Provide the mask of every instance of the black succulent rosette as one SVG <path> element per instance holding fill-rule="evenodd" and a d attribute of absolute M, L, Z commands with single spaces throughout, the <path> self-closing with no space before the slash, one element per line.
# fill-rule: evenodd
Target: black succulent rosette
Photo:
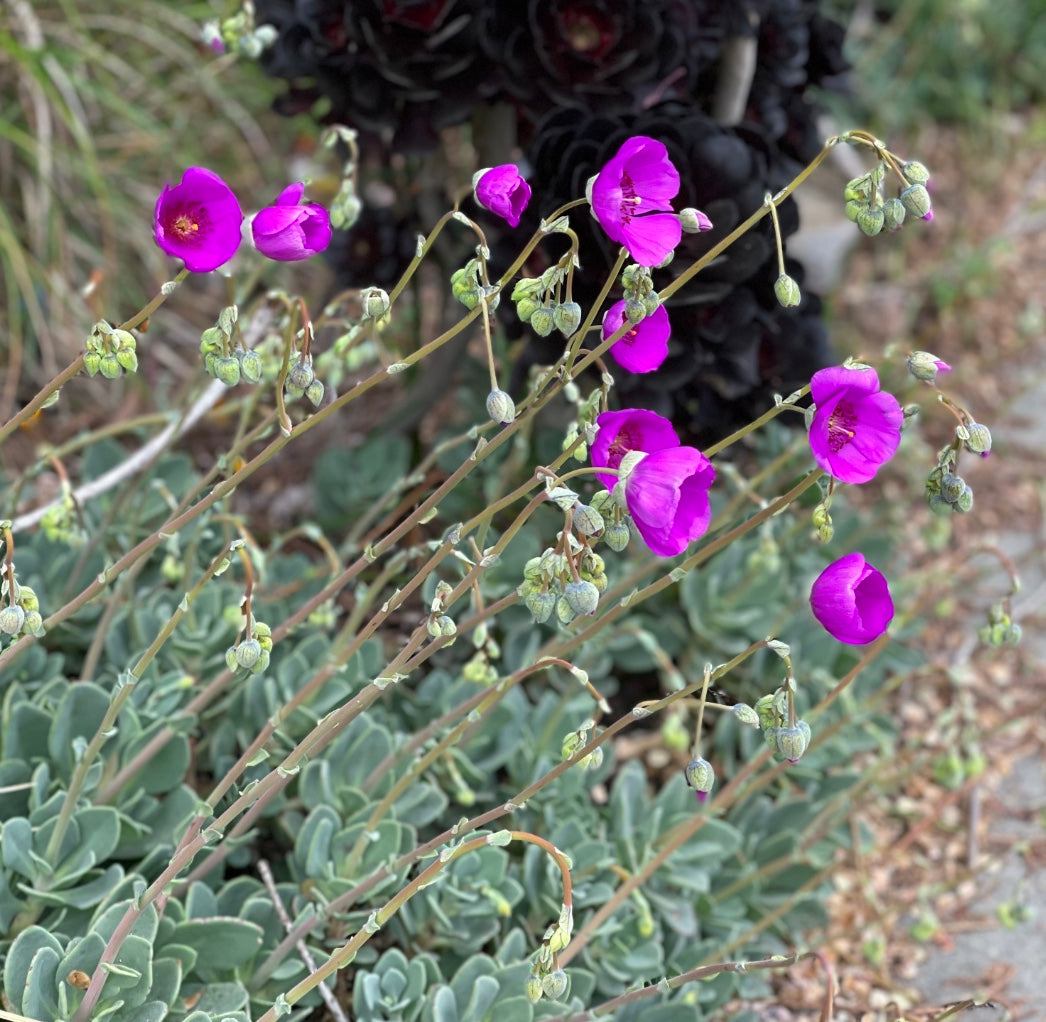
<path fill-rule="evenodd" d="M 441 128 L 467 121 L 476 107 L 495 91 L 490 67 L 476 41 L 476 0 L 256 0 L 257 23 L 274 25 L 279 35 L 261 59 L 268 74 L 289 80 L 289 90 L 277 105 L 281 112 L 292 113 L 312 108 L 320 100 L 326 101 L 322 119 L 328 123 L 343 123 L 370 133 L 395 152 L 417 152 L 436 147 Z"/>
<path fill-rule="evenodd" d="M 785 394 L 807 382 L 811 373 L 831 361 L 818 298 L 807 292 L 798 308 L 783 309 L 772 290 L 778 274 L 775 242 L 768 218 L 752 228 L 674 296 L 668 306 L 673 330 L 666 362 L 656 371 L 635 376 L 611 364 L 623 403 L 657 410 L 699 443 L 718 438 L 767 408 L 775 391 Z M 522 227 L 537 228 L 537 210 L 547 211 L 584 193 L 585 184 L 631 135 L 647 135 L 662 141 L 681 176 L 676 208 L 692 206 L 706 213 L 714 225 L 709 233 L 684 235 L 671 265 L 653 275 L 659 289 L 762 206 L 766 192 L 776 192 L 792 178 L 792 165 L 761 132 L 751 127 L 727 128 L 679 103 L 669 101 L 635 117 L 592 117 L 577 108 L 556 112 L 540 127 L 530 153 L 534 197 Z M 617 252 L 596 221 L 583 212 L 571 216 L 584 256 L 574 278 L 574 297 L 584 305 L 596 297 Z M 534 336 L 529 340 L 520 365 L 553 362 L 562 351 L 562 338 Z M 795 202 L 786 199 L 777 212 L 783 237 L 793 234 L 799 225 Z M 801 282 L 802 268 L 790 262 L 788 271 Z"/>

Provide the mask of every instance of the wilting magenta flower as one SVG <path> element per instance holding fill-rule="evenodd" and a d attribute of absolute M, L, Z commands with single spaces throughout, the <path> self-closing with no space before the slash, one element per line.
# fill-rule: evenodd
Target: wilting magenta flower
<path fill-rule="evenodd" d="M 673 215 L 671 201 L 679 191 L 679 174 L 669 159 L 666 148 L 660 141 L 644 136 L 636 136 L 627 140 L 593 180 L 590 199 L 593 212 L 603 229 L 612 240 L 625 246 L 632 258 L 643 266 L 655 266 L 662 262 L 680 242 L 682 230 L 678 216 Z"/>
<path fill-rule="evenodd" d="M 209 272 L 229 261 L 240 246 L 243 215 L 232 189 L 217 175 L 206 168 L 192 167 L 186 169 L 178 186 L 166 185 L 157 200 L 154 213 L 154 236 L 157 244 L 166 254 L 182 259 L 187 269 L 193 272 Z"/>
<path fill-rule="evenodd" d="M 651 411 L 640 409 L 626 409 L 619 411 L 609 411 L 601 413 L 596 420 L 598 432 L 589 450 L 592 464 L 595 468 L 605 467 L 617 469 L 625 455 L 632 451 L 652 452 L 680 446 L 680 440 L 670 422 L 663 417 Z M 612 490 L 619 479 L 616 474 L 597 473 L 597 478 L 608 490 Z"/>
<path fill-rule="evenodd" d="M 278 197 L 275 205 L 263 208 L 254 217 L 251 224 L 252 237 L 256 249 L 270 259 L 281 261 L 296 261 L 305 259 L 325 250 L 331 241 L 331 229 L 328 211 L 319 204 L 300 202 L 305 187 L 303 183 L 293 183 L 283 190 Z"/>
<path fill-rule="evenodd" d="M 531 197 L 531 188 L 520 174 L 517 166 L 513 164 L 505 164 L 477 172 L 473 180 L 473 186 L 476 199 L 485 208 L 506 220 L 511 227 L 517 227 L 521 216 Z"/>
<path fill-rule="evenodd" d="M 609 353 L 619 365 L 633 373 L 645 373 L 658 369 L 667 357 L 671 326 L 667 310 L 660 304 L 653 313 L 631 327 L 623 336 L 610 347 Z M 616 333 L 626 321 L 626 301 L 621 300 L 607 310 L 602 323 L 602 335 L 604 340 Z"/>
<path fill-rule="evenodd" d="M 624 485 L 626 506 L 643 540 L 656 555 L 668 557 L 681 553 L 689 544 L 707 531 L 711 514 L 708 493 L 715 478 L 714 468 L 704 454 L 694 448 L 681 446 L 662 449 L 645 455 L 626 475 Z"/>
<path fill-rule="evenodd" d="M 903 413 L 895 397 L 879 390 L 879 378 L 872 368 L 830 367 L 816 372 L 811 380 L 811 395 L 816 407 L 810 428 L 809 439 L 814 459 L 821 468 L 843 482 L 862 483 L 871 479 L 880 466 L 891 458 L 899 445 Z"/>
<path fill-rule="evenodd" d="M 878 570 L 868 563 L 860 552 L 853 552 L 828 565 L 815 581 L 811 589 L 810 602 L 814 616 L 835 639 L 847 644 L 860 645 L 870 643 L 885 632 L 894 615 L 894 608 L 886 579 Z"/>

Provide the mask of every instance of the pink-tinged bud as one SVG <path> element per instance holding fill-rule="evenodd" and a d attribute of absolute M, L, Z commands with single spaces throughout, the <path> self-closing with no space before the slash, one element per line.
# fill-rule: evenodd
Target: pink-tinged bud
<path fill-rule="evenodd" d="M 327 210 L 318 204 L 300 202 L 305 184 L 295 183 L 284 189 L 276 200 L 276 204 L 260 210 L 251 223 L 252 238 L 256 249 L 268 258 L 279 261 L 299 261 L 323 251 L 328 247 L 331 239 L 330 219 Z"/>
<path fill-rule="evenodd" d="M 518 226 L 521 215 L 526 208 L 531 197 L 531 188 L 520 174 L 517 166 L 513 164 L 505 164 L 477 172 L 473 179 L 473 187 L 476 200 L 485 208 L 503 218 L 513 228 Z"/>

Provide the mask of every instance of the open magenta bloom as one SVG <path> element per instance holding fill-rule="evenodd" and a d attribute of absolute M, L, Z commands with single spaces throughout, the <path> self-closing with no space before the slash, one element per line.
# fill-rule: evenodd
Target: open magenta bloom
<path fill-rule="evenodd" d="M 596 420 L 598 431 L 596 438 L 589 448 L 591 461 L 594 467 L 605 467 L 617 469 L 625 455 L 633 451 L 651 452 L 680 446 L 680 440 L 670 422 L 656 413 L 641 409 L 627 409 L 620 411 L 609 411 L 601 413 Z M 597 478 L 608 489 L 612 491 L 619 478 L 616 474 L 597 474 Z"/>
<path fill-rule="evenodd" d="M 627 333 L 610 347 L 609 353 L 619 365 L 633 373 L 645 373 L 658 369 L 667 357 L 671 326 L 667 310 L 660 304 L 653 313 L 631 327 Z M 602 321 L 602 335 L 604 340 L 616 333 L 626 321 L 626 302 L 621 300 L 609 308 Z"/>
<path fill-rule="evenodd" d="M 811 380 L 811 395 L 816 406 L 810 428 L 809 439 L 814 459 L 821 468 L 843 482 L 862 483 L 871 479 L 881 465 L 888 461 L 898 449 L 903 412 L 895 397 L 880 391 L 878 375 L 870 368 L 830 367 L 816 372 Z"/>
<path fill-rule="evenodd" d="M 894 607 L 885 577 L 878 570 L 868 563 L 860 552 L 853 552 L 837 560 L 824 569 L 812 585 L 810 596 L 810 603 L 814 616 L 835 639 L 847 644 L 860 645 L 870 643 L 885 632 L 894 615 Z"/>
<path fill-rule="evenodd" d="M 655 266 L 661 263 L 680 242 L 682 230 L 678 216 L 672 213 L 671 201 L 679 191 L 679 173 L 669 159 L 666 147 L 660 141 L 644 136 L 636 136 L 627 140 L 593 180 L 590 198 L 593 213 L 608 236 L 614 241 L 625 246 L 632 258 L 642 266 Z"/>
<path fill-rule="evenodd" d="M 265 207 L 254 216 L 251 225 L 252 236 L 256 249 L 270 259 L 281 261 L 296 261 L 305 259 L 325 250 L 331 241 L 331 230 L 328 210 L 316 203 L 301 203 L 304 183 L 293 183 L 283 190 L 273 206 Z"/>
<path fill-rule="evenodd" d="M 474 178 L 473 184 L 476 200 L 487 209 L 506 220 L 511 227 L 517 227 L 521 216 L 531 197 L 531 188 L 520 174 L 517 166 L 513 164 L 505 164 L 477 172 Z"/>
<path fill-rule="evenodd" d="M 233 257 L 241 242 L 242 211 L 232 190 L 218 175 L 204 168 L 191 167 L 186 169 L 178 186 L 166 185 L 157 200 L 154 215 L 154 236 L 157 244 L 166 254 L 182 259 L 187 269 L 193 272 L 209 272 L 221 266 Z"/>
<path fill-rule="evenodd" d="M 689 544 L 707 531 L 711 514 L 708 494 L 715 477 L 715 470 L 704 454 L 694 448 L 681 446 L 663 449 L 646 455 L 627 473 L 624 486 L 627 509 L 645 543 L 656 555 L 668 557 L 681 553 Z"/>

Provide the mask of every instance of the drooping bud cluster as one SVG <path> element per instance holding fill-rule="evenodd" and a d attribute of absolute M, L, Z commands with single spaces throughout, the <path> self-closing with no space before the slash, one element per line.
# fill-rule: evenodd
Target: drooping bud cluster
<path fill-rule="evenodd" d="M 560 546 L 547 548 L 539 557 L 531 558 L 524 567 L 524 580 L 517 590 L 536 623 L 546 623 L 554 616 L 561 624 L 568 624 L 577 617 L 595 614 L 601 593 L 608 587 L 604 559 L 572 533 L 559 533 L 561 543 L 565 536 L 569 554 L 562 551 Z M 596 514 L 592 508 L 579 505 L 584 510 Z"/>
<path fill-rule="evenodd" d="M 136 339 L 131 332 L 113 327 L 107 322 L 103 320 L 95 324 L 87 340 L 84 358 L 84 368 L 91 377 L 100 374 L 107 379 L 117 379 L 125 372 L 133 374 L 137 371 Z"/>
<path fill-rule="evenodd" d="M 1007 602 L 994 604 L 989 610 L 987 623 L 979 629 L 979 638 L 983 643 L 998 647 L 1004 645 L 1016 645 L 1022 640 L 1022 627 L 1012 620 Z"/>
<path fill-rule="evenodd" d="M 910 161 L 900 164 L 892 154 L 885 153 L 887 158 L 881 157 L 873 169 L 849 181 L 844 190 L 846 215 L 867 236 L 879 235 L 884 229 L 891 233 L 902 227 L 908 215 L 926 220 L 932 219 L 932 205 L 926 183 L 929 179 L 929 172 L 920 162 Z M 901 178 L 897 196 L 885 197 L 884 189 L 888 162 Z"/>
<path fill-rule="evenodd" d="M 936 466 L 930 472 L 926 482 L 925 495 L 930 508 L 937 514 L 946 515 L 952 513 L 967 513 L 973 509 L 974 497 L 972 489 L 966 481 L 955 472 L 958 454 L 958 446 L 953 444 L 944 448 L 939 452 Z"/>
<path fill-rule="evenodd" d="M 789 724 L 788 693 L 783 687 L 774 693 L 763 696 L 756 703 L 754 709 L 762 728 L 766 744 L 773 752 L 775 759 L 784 760 L 794 764 L 803 756 L 809 745 L 811 738 L 811 729 L 803 719 L 796 719 L 793 723 Z"/>
<path fill-rule="evenodd" d="M 12 590 L 6 575 L 0 585 L 0 642 L 9 637 L 13 640 L 23 636 L 31 636 L 38 637 L 44 634 L 43 619 L 39 609 L 39 601 L 34 590 L 15 581 Z M 13 563 L 10 567 L 13 574 Z"/>
<path fill-rule="evenodd" d="M 566 996 L 569 986 L 569 981 L 565 972 L 558 965 L 558 955 L 569 945 L 573 928 L 573 917 L 571 905 L 565 904 L 561 907 L 559 919 L 547 928 L 543 937 L 543 942 L 532 963 L 532 970 L 525 983 L 525 992 L 530 1003 L 537 1003 L 543 996 L 553 1000 L 560 1000 Z"/>
<path fill-rule="evenodd" d="M 474 257 L 463 267 L 455 271 L 450 277 L 451 291 L 454 298 L 470 310 L 475 309 L 481 300 L 485 300 L 491 313 L 496 309 L 500 301 L 500 290 L 497 285 L 485 282 L 484 264 L 480 258 Z"/>
<path fill-rule="evenodd" d="M 295 399 L 305 396 L 317 408 L 322 401 L 325 391 L 322 381 L 316 378 L 311 355 L 302 353 L 290 364 L 284 384 L 284 392 L 288 398 Z"/>
<path fill-rule="evenodd" d="M 582 318 L 582 307 L 572 300 L 560 301 L 559 296 L 569 271 L 562 261 L 546 269 L 538 278 L 522 278 L 515 284 L 511 296 L 516 305 L 517 314 L 521 321 L 529 324 L 540 337 L 548 336 L 557 329 L 565 338 L 571 337 L 579 328 Z"/>
<path fill-rule="evenodd" d="M 654 314 L 661 304 L 659 295 L 654 289 L 650 268 L 633 263 L 625 266 L 621 274 L 621 282 L 625 304 L 625 317 L 633 324 L 641 322 L 646 317 Z"/>
<path fill-rule="evenodd" d="M 228 51 L 249 59 L 256 59 L 275 42 L 279 34 L 275 26 L 268 24 L 256 25 L 255 20 L 254 3 L 246 2 L 239 6 L 234 14 L 220 22 L 208 22 L 203 27 L 203 37 L 206 44 L 216 53 L 220 54 Z"/>
<path fill-rule="evenodd" d="M 226 663 L 229 670 L 235 671 L 241 667 L 256 675 L 268 669 L 273 642 L 269 626 L 251 617 L 246 637 L 235 644 L 226 651 Z"/>
<path fill-rule="evenodd" d="M 243 382 L 256 383 L 261 380 L 263 365 L 259 352 L 244 349 L 234 339 L 239 308 L 234 305 L 221 309 L 216 326 L 203 330 L 200 347 L 206 373 L 231 387 Z"/>
<path fill-rule="evenodd" d="M 561 747 L 561 755 L 563 760 L 568 760 L 581 748 L 591 740 L 594 732 L 595 724 L 593 720 L 586 720 L 578 729 L 567 733 L 563 739 Z M 582 758 L 575 764 L 585 770 L 597 769 L 602 763 L 604 758 L 603 748 L 598 746 Z"/>
<path fill-rule="evenodd" d="M 79 547 L 83 545 L 87 538 L 71 487 L 67 481 L 62 480 L 60 499 L 46 509 L 40 523 L 42 531 L 51 541 Z"/>

